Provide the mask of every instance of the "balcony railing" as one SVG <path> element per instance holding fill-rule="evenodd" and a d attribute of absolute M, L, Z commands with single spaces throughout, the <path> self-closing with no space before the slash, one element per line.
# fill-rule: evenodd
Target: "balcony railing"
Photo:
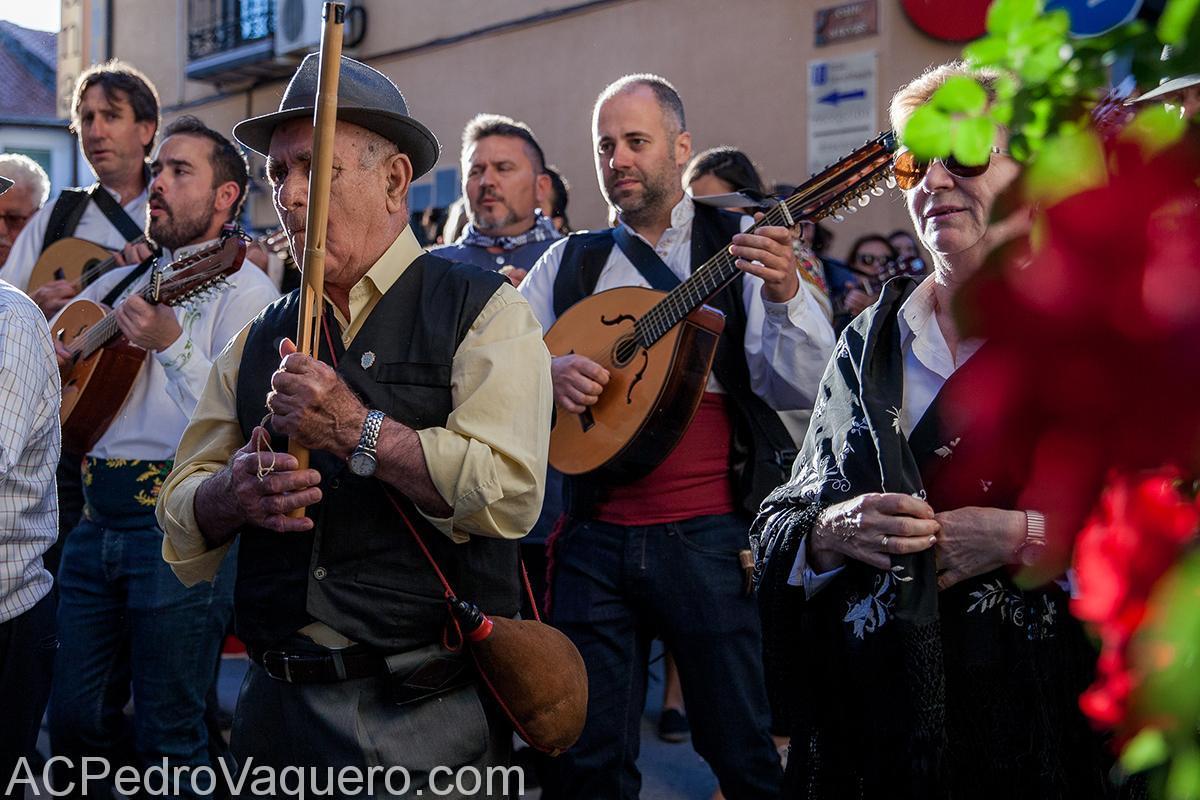
<path fill-rule="evenodd" d="M 189 24 L 188 51 L 190 61 L 196 61 L 207 57 L 240 49 L 248 45 L 271 40 L 274 34 L 274 0 L 188 0 Z"/>

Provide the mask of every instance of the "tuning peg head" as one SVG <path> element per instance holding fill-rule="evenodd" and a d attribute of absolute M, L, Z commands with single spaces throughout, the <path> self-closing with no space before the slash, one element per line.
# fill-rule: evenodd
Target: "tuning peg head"
<path fill-rule="evenodd" d="M 883 195 L 885 190 L 876 182 L 870 187 L 870 193 L 874 196 L 878 197 Z"/>
<path fill-rule="evenodd" d="M 858 204 L 860 207 L 864 207 L 868 205 L 870 201 L 870 195 L 865 193 L 858 196 Z"/>

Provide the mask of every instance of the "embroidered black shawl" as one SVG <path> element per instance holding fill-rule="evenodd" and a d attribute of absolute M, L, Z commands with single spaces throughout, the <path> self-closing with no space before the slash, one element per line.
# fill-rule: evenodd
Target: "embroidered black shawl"
<path fill-rule="evenodd" d="M 925 498 L 937 511 L 972 506 L 1018 508 L 1024 454 L 987 454 L 994 473 L 969 475 L 954 466 L 971 446 L 970 430 L 945 397 L 970 396 L 972 358 L 956 372 L 906 440 L 900 427 L 904 375 L 897 311 L 918 284 L 899 278 L 885 286 L 879 304 L 860 315 L 843 334 L 823 378 L 807 437 L 790 481 L 766 499 L 751 534 L 757 560 L 768 683 L 776 716 L 793 736 L 787 783 L 793 797 L 814 798 L 1105 798 L 1113 795 L 1104 775 L 1111 761 L 1077 709 L 1077 697 L 1090 681 L 1096 653 L 1067 609 L 1067 593 L 1057 584 L 1022 592 L 1004 569 L 971 579 L 938 594 L 933 550 L 894 560 L 889 572 L 854 561 L 812 598 L 786 583 L 798 548 L 821 508 L 867 492 L 903 492 Z"/>

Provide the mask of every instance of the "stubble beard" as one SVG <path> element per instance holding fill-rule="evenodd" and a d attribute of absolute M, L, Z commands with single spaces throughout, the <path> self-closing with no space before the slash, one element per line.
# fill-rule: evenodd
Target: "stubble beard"
<path fill-rule="evenodd" d="M 611 205 L 618 209 L 622 222 L 636 229 L 646 223 L 651 223 L 664 212 L 671 197 L 669 185 L 672 175 L 669 169 L 664 169 L 652 175 L 645 174 L 641 176 L 642 193 L 619 200 L 613 197 L 612 191 L 606 186 L 606 195 Z M 618 178 L 614 176 L 614 183 Z"/>
<path fill-rule="evenodd" d="M 501 218 L 494 218 L 488 219 L 471 211 L 468 203 L 469 214 L 468 219 L 479 233 L 491 234 L 489 232 L 500 230 L 516 224 L 520 219 L 514 210 L 505 203 L 506 214 Z"/>

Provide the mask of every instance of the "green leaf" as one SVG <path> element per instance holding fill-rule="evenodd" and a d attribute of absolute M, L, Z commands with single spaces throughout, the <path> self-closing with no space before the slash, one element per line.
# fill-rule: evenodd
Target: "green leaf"
<path fill-rule="evenodd" d="M 1200 0 L 1170 0 L 1160 17 L 1157 27 L 1157 35 L 1160 41 L 1166 44 L 1178 45 L 1184 42 L 1190 26 L 1200 7 Z"/>
<path fill-rule="evenodd" d="M 1007 34 L 1012 30 L 1036 18 L 1041 9 L 1041 4 L 1039 0 L 994 0 L 988 11 L 986 24 L 988 32 L 996 34 Z"/>
<path fill-rule="evenodd" d="M 993 104 L 989 110 L 991 118 L 998 124 L 1004 126 L 1008 126 L 1012 120 L 1013 114 L 1013 109 L 1011 101 L 998 101 Z"/>
<path fill-rule="evenodd" d="M 923 160 L 948 156 L 951 150 L 953 119 L 931 104 L 927 104 L 916 109 L 906 125 L 901 137 L 902 143 Z"/>
<path fill-rule="evenodd" d="M 996 131 L 995 124 L 988 117 L 969 117 L 960 120 L 954 131 L 952 150 L 954 157 L 961 162 L 968 165 L 980 165 L 988 162 Z"/>
<path fill-rule="evenodd" d="M 1165 737 L 1159 729 L 1147 728 L 1141 731 L 1127 743 L 1120 756 L 1121 766 L 1125 772 L 1131 774 L 1145 771 L 1163 764 L 1169 758 L 1169 750 Z"/>
<path fill-rule="evenodd" d="M 1064 64 L 1062 42 L 1052 41 L 1043 44 L 1033 49 L 1021 65 L 1019 71 L 1022 81 L 1028 84 L 1036 84 L 1048 81 L 1055 72 Z"/>
<path fill-rule="evenodd" d="M 1092 131 L 1082 130 L 1071 133 L 1061 133 L 1046 140 L 1027 170 L 1026 183 L 1030 198 L 1047 206 L 1051 205 L 1071 195 L 1103 184 L 1107 177 L 1103 149 Z"/>
<path fill-rule="evenodd" d="M 1167 782 L 1167 800 L 1200 800 L 1200 752 L 1193 747 L 1179 752 L 1171 764 Z"/>
<path fill-rule="evenodd" d="M 981 66 L 1002 64 L 1008 52 L 1008 44 L 1005 39 L 995 36 L 987 36 L 969 44 L 964 48 L 963 55 L 964 59 L 973 66 Z"/>
<path fill-rule="evenodd" d="M 985 108 L 987 101 L 987 96 L 983 88 L 972 78 L 965 76 L 952 76 L 940 87 L 935 91 L 930 100 L 931 105 L 947 113 L 956 113 L 975 114 L 980 112 Z"/>
<path fill-rule="evenodd" d="M 1122 132 L 1121 138 L 1138 142 L 1146 154 L 1156 153 L 1179 141 L 1187 131 L 1187 121 L 1176 112 L 1160 104 L 1144 104 L 1149 106 L 1140 111 Z"/>

